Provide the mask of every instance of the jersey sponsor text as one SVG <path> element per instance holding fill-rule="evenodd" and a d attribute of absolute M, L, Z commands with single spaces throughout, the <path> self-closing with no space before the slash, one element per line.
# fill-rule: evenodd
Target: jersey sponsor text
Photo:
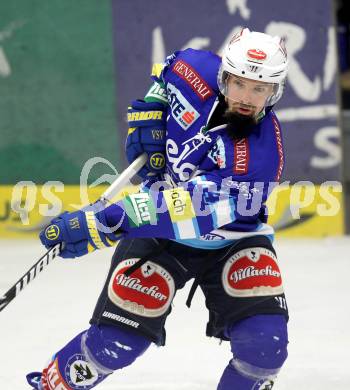
<path fill-rule="evenodd" d="M 245 174 L 248 172 L 249 150 L 249 146 L 248 141 L 246 138 L 242 138 L 234 143 L 234 173 L 237 174 Z"/>
<path fill-rule="evenodd" d="M 202 100 L 206 100 L 208 98 L 213 95 L 213 91 L 204 80 L 200 76 L 190 65 L 183 61 L 179 60 L 174 64 L 173 71 L 189 84 L 192 89 Z"/>

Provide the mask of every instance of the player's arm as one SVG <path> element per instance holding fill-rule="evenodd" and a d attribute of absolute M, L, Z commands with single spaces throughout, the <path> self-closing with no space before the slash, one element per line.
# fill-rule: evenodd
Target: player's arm
<path fill-rule="evenodd" d="M 128 108 L 128 112 L 127 117 L 129 126 L 125 146 L 125 150 L 127 159 L 130 164 L 140 155 L 146 153 L 148 157 L 146 164 L 137 174 L 143 178 L 163 172 L 165 167 L 165 153 L 166 131 L 166 117 L 167 111 L 166 107 L 163 103 L 155 102 L 147 102 L 144 100 L 134 100 Z"/>
<path fill-rule="evenodd" d="M 230 189 L 220 187 L 214 182 L 209 181 L 201 182 L 190 181 L 183 187 L 161 191 L 152 191 L 128 195 L 120 201 L 104 209 L 98 203 L 78 211 L 70 213 L 65 213 L 53 220 L 51 224 L 40 234 L 41 241 L 47 248 L 63 241 L 64 245 L 62 257 L 72 257 L 81 256 L 96 249 L 101 249 L 112 245 L 122 237 L 155 237 L 172 239 L 185 238 L 194 238 L 234 221 L 236 196 L 232 194 Z"/>
<path fill-rule="evenodd" d="M 153 237 L 173 239 L 185 239 L 196 238 L 235 220 L 235 208 L 236 196 L 228 188 L 221 188 L 214 182 L 209 181 L 198 183 L 194 181 L 189 181 L 182 186 L 161 191 L 151 191 L 143 193 L 130 194 L 121 201 L 107 208 L 103 214 L 109 227 L 120 224 L 119 231 L 124 233 L 128 237 Z"/>

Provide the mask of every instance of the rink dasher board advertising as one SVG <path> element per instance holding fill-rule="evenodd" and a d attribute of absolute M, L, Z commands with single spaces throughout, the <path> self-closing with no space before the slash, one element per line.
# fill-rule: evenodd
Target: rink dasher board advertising
<path fill-rule="evenodd" d="M 274 211 L 270 216 L 269 222 L 275 227 L 278 235 L 289 236 L 322 236 L 342 234 L 344 230 L 339 167 L 341 160 L 339 141 L 340 131 L 337 123 L 338 109 L 336 99 L 336 55 L 334 27 L 332 23 L 332 0 L 302 2 L 297 0 L 287 10 L 284 3 L 270 0 L 262 2 L 257 0 L 228 0 L 220 2 L 205 0 L 199 4 L 193 0 L 165 3 L 158 0 L 148 0 L 147 5 L 141 0 L 126 1 L 112 0 L 110 11 L 113 17 L 112 31 L 114 50 L 103 52 L 114 53 L 116 99 L 118 119 L 118 135 L 122 140 L 126 134 L 127 124 L 125 120 L 126 108 L 131 101 L 144 95 L 150 84 L 149 74 L 153 63 L 163 62 L 165 56 L 176 50 L 192 47 L 220 53 L 222 48 L 237 30 L 244 26 L 255 30 L 285 37 L 289 55 L 290 69 L 285 94 L 275 109 L 281 122 L 286 152 L 286 166 L 282 181 L 293 183 L 309 180 L 310 186 L 293 186 L 285 185 L 278 195 L 277 201 L 271 200 Z M 13 196 L 13 186 L 0 186 L 0 238 L 33 238 L 38 236 L 38 231 L 63 210 L 73 211 L 72 204 L 82 205 L 79 186 L 65 185 L 63 189 L 52 189 L 34 184 L 40 181 L 34 174 L 28 173 L 36 188 L 35 196 L 32 188 L 19 196 Z M 65 159 L 54 158 L 50 152 L 50 161 L 58 161 L 67 171 L 72 170 Z M 90 201 L 96 200 L 103 191 L 103 187 L 92 189 Z M 99 133 L 93 138 L 107 145 L 107 139 Z M 120 157 L 124 154 L 121 141 L 115 153 Z M 322 184 L 329 181 L 335 184 L 325 190 Z M 73 149 L 65 153 L 78 154 Z M 116 135 L 111 128 L 111 139 Z M 94 150 L 105 150 L 102 145 Z M 69 115 L 69 121 L 74 123 L 73 117 Z M 86 112 L 79 116 L 86 119 Z M 74 168 L 79 172 L 79 164 Z"/>
<path fill-rule="evenodd" d="M 268 200 L 269 216 L 269 223 L 274 227 L 278 237 L 320 237 L 340 235 L 344 233 L 343 218 L 343 205 L 341 187 L 335 182 L 329 182 L 320 186 L 309 185 L 301 183 L 297 185 L 283 184 L 272 192 Z M 0 186 L 0 238 L 38 238 L 38 234 L 48 223 L 51 219 L 65 210 L 72 211 L 96 200 L 107 187 L 101 186 L 87 189 L 87 197 L 82 196 L 81 187 L 68 185 L 59 188 L 48 185 L 41 186 L 33 184 L 29 187 L 18 188 L 14 191 L 15 186 Z M 117 200 L 128 193 L 137 191 L 137 187 L 129 187 L 114 199 Z"/>
<path fill-rule="evenodd" d="M 118 116 L 120 129 L 125 129 L 125 109 L 131 100 L 143 97 L 150 84 L 149 74 L 153 63 L 163 62 L 165 57 L 175 51 L 189 47 L 213 51 L 220 54 L 224 45 L 244 25 L 250 29 L 284 37 L 289 57 L 289 74 L 285 93 L 275 109 L 281 122 L 286 154 L 286 166 L 283 179 L 293 182 L 301 180 L 309 180 L 316 184 L 320 184 L 328 180 L 340 180 L 340 171 L 341 153 L 339 144 L 340 132 L 337 121 L 339 112 L 336 99 L 337 91 L 336 83 L 337 63 L 335 31 L 333 24 L 332 0 L 311 0 L 307 2 L 296 0 L 291 7 L 286 8 L 284 2 L 251 0 L 244 1 L 230 0 L 220 2 L 202 1 L 200 7 L 195 0 L 165 3 L 155 0 L 147 1 L 147 8 L 142 0 L 128 2 L 113 0 L 113 29 L 115 49 L 115 66 Z"/>

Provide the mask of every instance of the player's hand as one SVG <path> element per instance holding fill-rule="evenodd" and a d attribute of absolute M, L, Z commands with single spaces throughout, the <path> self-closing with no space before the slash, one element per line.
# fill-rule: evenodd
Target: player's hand
<path fill-rule="evenodd" d="M 59 243 L 63 243 L 60 256 L 64 258 L 72 258 L 82 256 L 95 250 L 115 245 L 117 241 L 122 236 L 114 234 L 108 227 L 104 215 L 104 210 L 98 202 L 81 210 L 69 213 L 65 212 L 52 220 L 50 224 L 41 232 L 39 236 L 42 243 L 47 249 Z"/>
<path fill-rule="evenodd" d="M 135 100 L 128 109 L 128 122 L 129 128 L 125 146 L 127 159 L 131 164 L 140 154 L 147 153 L 148 157 L 147 165 L 138 172 L 138 175 L 144 178 L 149 175 L 161 173 L 165 170 L 165 153 L 166 131 L 166 108 L 163 104 L 154 102 L 147 102 L 140 100 Z"/>

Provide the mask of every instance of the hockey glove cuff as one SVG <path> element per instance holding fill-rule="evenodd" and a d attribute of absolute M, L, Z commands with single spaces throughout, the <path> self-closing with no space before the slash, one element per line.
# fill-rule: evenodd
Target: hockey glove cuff
<path fill-rule="evenodd" d="M 82 256 L 95 250 L 113 246 L 123 236 L 119 232 L 115 234 L 118 226 L 111 228 L 107 226 L 104 209 L 100 202 L 96 203 L 76 212 L 65 212 L 50 222 L 52 223 L 42 231 L 39 236 L 42 243 L 46 248 L 50 248 L 60 242 L 64 244 L 60 256 L 64 258 L 72 258 Z"/>
<path fill-rule="evenodd" d="M 165 164 L 166 120 L 166 108 L 164 104 L 155 102 L 147 102 L 140 100 L 135 100 L 128 109 L 128 122 L 129 128 L 125 146 L 126 154 L 129 163 L 132 163 L 140 154 L 147 153 L 148 159 L 146 166 L 137 174 L 143 178 L 149 175 L 152 175 L 164 172 Z"/>

